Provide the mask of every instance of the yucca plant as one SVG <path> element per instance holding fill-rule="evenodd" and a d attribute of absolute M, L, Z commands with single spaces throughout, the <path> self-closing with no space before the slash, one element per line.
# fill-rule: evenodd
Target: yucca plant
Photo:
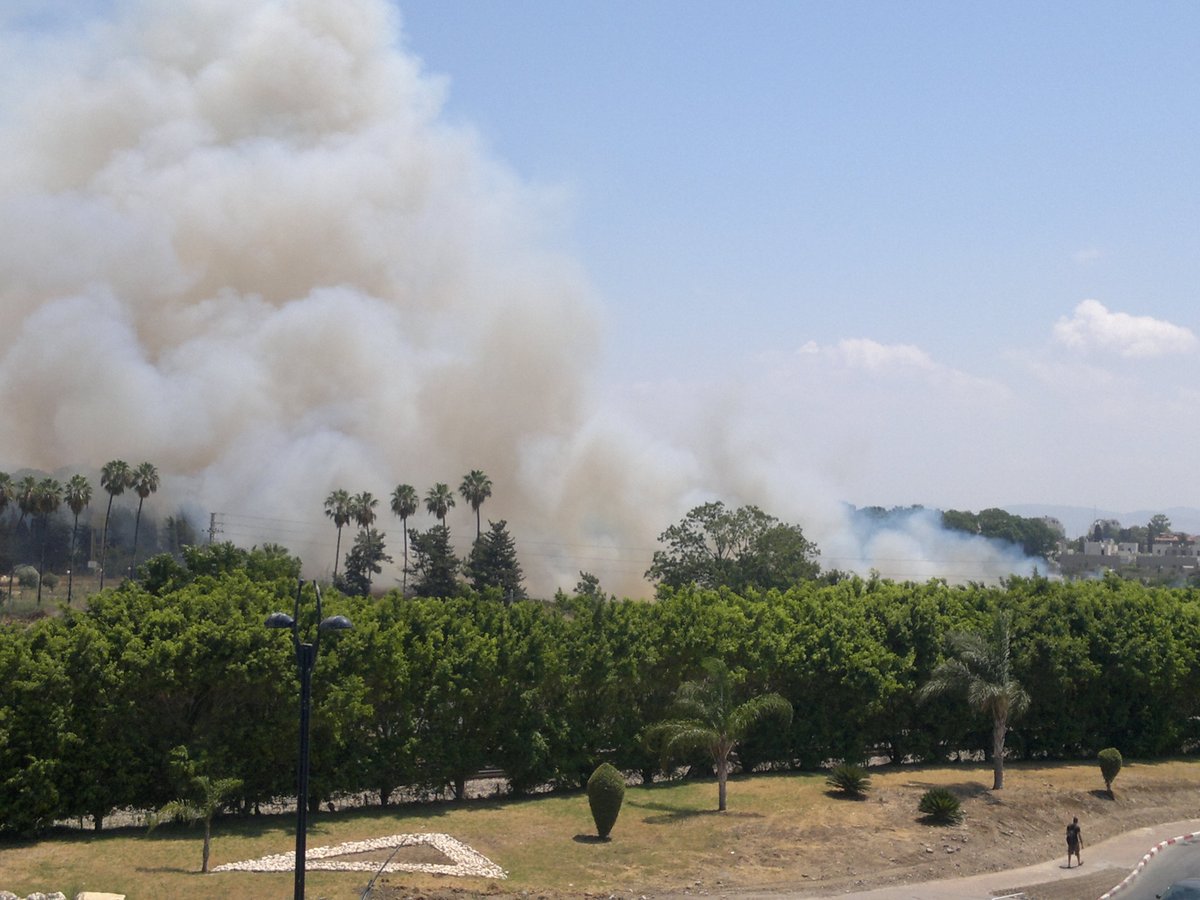
<path fill-rule="evenodd" d="M 863 767 L 856 765 L 843 763 L 835 767 L 828 776 L 826 783 L 846 796 L 857 799 L 863 799 L 870 788 L 870 775 Z"/>
<path fill-rule="evenodd" d="M 960 822 L 963 816 L 959 799 L 951 792 L 944 788 L 934 788 L 927 791 L 922 797 L 917 808 L 931 821 L 938 824 L 952 824 Z"/>

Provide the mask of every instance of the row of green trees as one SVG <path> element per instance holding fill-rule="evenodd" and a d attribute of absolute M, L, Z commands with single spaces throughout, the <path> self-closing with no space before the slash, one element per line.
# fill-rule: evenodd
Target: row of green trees
<path fill-rule="evenodd" d="M 450 597 L 470 587 L 479 592 L 491 591 L 508 601 L 524 598 L 523 575 L 506 521 L 490 522 L 486 534 L 481 527 L 481 506 L 492 494 L 492 481 L 480 470 L 473 470 L 462 479 L 459 492 L 475 511 L 477 531 L 469 556 L 460 560 L 453 552 L 445 516 L 456 501 L 447 483 L 436 483 L 425 496 L 425 509 L 440 522 L 425 533 L 407 527 L 408 518 L 416 513 L 420 502 L 415 488 L 407 483 L 398 485 L 391 494 L 391 511 L 401 520 L 403 539 L 401 593 L 408 595 L 408 575 L 413 574 L 416 594 Z M 341 529 L 352 521 L 360 528 L 346 557 L 342 575 L 338 574 L 336 560 L 332 582 L 346 594 L 370 595 L 373 576 L 382 572 L 382 563 L 394 561 L 387 552 L 383 534 L 372 527 L 379 501 L 369 492 L 353 494 L 337 488 L 325 500 L 325 514 L 334 522 L 338 535 L 335 552 L 340 555 Z M 410 560 L 410 542 L 415 556 Z"/>
<path fill-rule="evenodd" d="M 340 793 L 370 791 L 387 804 L 400 790 L 463 795 L 467 779 L 485 766 L 504 769 L 516 793 L 544 785 L 579 788 L 602 761 L 650 779 L 662 771 L 661 747 L 647 740 L 647 727 L 668 718 L 679 686 L 702 676 L 705 659 L 718 659 L 728 669 L 732 702 L 778 694 L 794 711 L 793 719 L 750 730 L 736 747 L 736 767 L 810 768 L 882 754 L 899 763 L 992 754 L 995 717 L 950 694 L 920 695 L 952 654 L 951 633 L 987 632 L 1003 612 L 1010 637 L 1009 674 L 1030 697 L 1026 713 L 1007 723 L 1007 752 L 1018 758 L 1089 758 L 1108 745 L 1142 757 L 1193 751 L 1200 703 L 1200 598 L 1193 590 L 1146 587 L 1117 579 L 1067 584 L 1019 578 L 1000 588 L 848 578 L 765 592 L 699 588 L 663 589 L 655 602 L 617 601 L 594 595 L 510 603 L 469 592 L 449 599 L 405 598 L 397 589 L 376 600 L 327 592 L 326 613 L 348 615 L 355 628 L 323 643 L 314 682 L 312 805 Z M 186 550 L 182 564 L 163 554 L 145 563 L 137 579 L 95 595 L 88 608 L 0 629 L 0 808 L 5 830 L 29 831 L 66 816 L 100 819 L 116 807 L 154 809 L 179 796 L 170 762 L 183 746 L 201 776 L 238 779 L 240 809 L 294 793 L 296 675 L 290 643 L 262 625 L 269 611 L 291 608 L 299 563 L 280 547 L 245 551 L 219 544 Z"/>
<path fill-rule="evenodd" d="M 12 526 L 12 535 L 18 534 L 28 516 L 39 522 L 38 553 L 38 584 L 37 605 L 41 606 L 50 518 L 65 504 L 72 514 L 68 577 L 68 604 L 72 596 L 80 516 L 91 503 L 93 491 L 90 481 L 82 474 L 72 475 L 64 484 L 55 478 L 27 475 L 15 480 L 9 473 L 0 472 L 0 516 L 12 505 L 19 512 Z M 146 499 L 158 490 L 160 480 L 156 466 L 148 461 L 132 467 L 122 459 L 108 461 L 101 469 L 100 482 L 102 488 L 109 494 L 100 549 L 100 585 L 102 589 L 108 545 L 108 528 L 112 515 L 113 500 L 131 488 L 138 496 L 130 564 L 130 572 L 136 565 L 142 508 Z M 14 554 L 10 559 L 10 574 L 19 561 Z"/>

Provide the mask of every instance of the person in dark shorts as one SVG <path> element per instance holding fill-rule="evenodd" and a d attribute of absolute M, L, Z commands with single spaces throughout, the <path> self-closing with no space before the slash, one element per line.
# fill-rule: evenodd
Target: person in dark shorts
<path fill-rule="evenodd" d="M 1074 854 L 1079 865 L 1082 865 L 1080 854 L 1082 846 L 1082 839 L 1081 830 L 1077 817 L 1073 817 L 1073 821 L 1066 828 L 1066 838 L 1068 855 L 1067 860 L 1067 868 L 1071 868 L 1071 858 Z"/>

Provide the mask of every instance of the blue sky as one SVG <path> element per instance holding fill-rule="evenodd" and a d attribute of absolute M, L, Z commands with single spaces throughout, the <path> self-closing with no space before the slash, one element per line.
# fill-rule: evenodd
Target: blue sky
<path fill-rule="evenodd" d="M 1200 12 L 1194 5 L 1065 4 L 545 3 L 415 3 L 401 4 L 409 45 L 431 71 L 449 76 L 448 115 L 473 124 L 498 155 L 527 177 L 571 191 L 573 239 L 613 318 L 615 360 L 640 370 L 699 356 L 829 341 L 851 334 L 919 344 L 949 363 L 976 362 L 1049 327 L 1083 298 L 1095 297 L 1111 307 L 1194 324 L 1193 291 L 1198 279 L 1195 110 L 1200 58 L 1194 51 Z"/>
<path fill-rule="evenodd" d="M 940 497 L 910 496 L 909 501 L 978 506 L 1043 500 L 1095 505 L 1197 501 L 1178 438 L 1195 436 L 1194 426 L 1178 421 L 1174 435 L 1146 436 L 1122 404 L 1069 410 L 1079 391 L 1170 395 L 1181 415 L 1196 398 L 1197 345 L 1128 356 L 1119 337 L 1103 344 L 1099 332 L 1162 325 L 1197 332 L 1200 218 L 1196 116 L 1200 84 L 1200 8 L 1193 4 L 1025 3 L 452 3 L 401 3 L 406 45 L 447 82 L 446 116 L 474 127 L 492 151 L 524 177 L 563 194 L 565 224 L 558 238 L 575 253 L 596 286 L 607 317 L 606 383 L 725 377 L 811 344 L 828 349 L 849 338 L 917 348 L 936 366 L 1001 385 L 1017 397 L 1004 425 L 1060 456 L 1061 491 L 1051 468 L 1030 479 L 957 474 Z M 859 489 L 847 484 L 855 502 L 905 502 L 904 490 L 875 473 Z M 935 400 L 913 390 L 897 398 L 898 414 Z M 1085 324 L 1075 320 L 1077 306 L 1092 298 L 1104 311 Z M 1045 395 L 1047 377 L 1055 381 L 1060 421 L 1039 433 L 1055 414 Z M 1054 329 L 1062 320 L 1085 336 L 1070 347 Z M 1096 490 L 1065 470 L 1094 465 Z M 1134 471 L 1155 465 L 1162 465 L 1158 484 Z M 1166 414 L 1144 421 L 1155 429 L 1174 420 Z"/>

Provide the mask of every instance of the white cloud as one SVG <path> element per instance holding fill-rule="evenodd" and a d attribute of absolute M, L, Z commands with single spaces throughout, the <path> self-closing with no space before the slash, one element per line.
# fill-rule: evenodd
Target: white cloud
<path fill-rule="evenodd" d="M 992 379 L 981 378 L 937 362 L 924 350 L 912 344 L 886 344 L 867 338 L 846 338 L 833 345 L 822 346 L 810 341 L 797 350 L 797 358 L 818 359 L 834 367 L 876 376 L 887 376 L 893 378 L 916 378 L 938 387 L 992 400 L 1001 400 L 1009 395 L 1008 388 Z"/>
<path fill-rule="evenodd" d="M 1101 259 L 1103 255 L 1101 251 L 1095 247 L 1086 247 L 1075 251 L 1072 255 L 1072 260 L 1079 265 L 1086 265 L 1097 261 Z"/>
<path fill-rule="evenodd" d="M 1144 358 L 1191 351 L 1197 346 L 1197 338 L 1189 328 L 1147 316 L 1135 316 L 1125 313 L 1109 311 L 1104 305 L 1093 299 L 1087 299 L 1077 305 L 1072 316 L 1060 318 L 1053 328 L 1054 339 L 1068 348 L 1084 351 L 1096 350 L 1116 353 L 1125 358 Z"/>

